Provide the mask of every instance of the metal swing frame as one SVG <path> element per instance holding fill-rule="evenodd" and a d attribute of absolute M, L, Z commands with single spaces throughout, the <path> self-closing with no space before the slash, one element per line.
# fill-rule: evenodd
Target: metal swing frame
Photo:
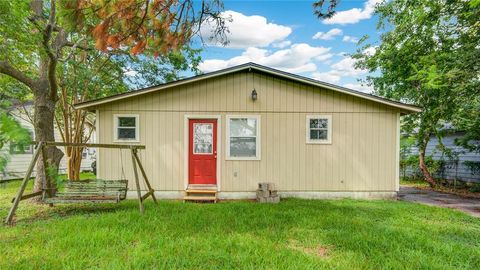
<path fill-rule="evenodd" d="M 5 224 L 9 225 L 12 224 L 13 218 L 21 200 L 23 200 L 40 196 L 44 198 L 48 196 L 52 197 L 49 188 L 45 188 L 41 191 L 23 195 L 34 168 L 38 160 L 40 155 L 42 155 L 42 159 L 44 163 L 44 172 L 47 169 L 45 155 L 45 147 L 55 146 L 78 147 L 106 148 L 123 149 L 130 149 L 132 161 L 137 194 L 139 203 L 139 207 L 140 213 L 144 214 L 144 205 L 143 203 L 150 195 L 155 203 L 158 203 L 154 193 L 155 191 L 151 186 L 143 166 L 138 155 L 138 149 L 145 149 L 144 145 L 107 144 L 87 143 L 75 143 L 53 142 L 45 142 L 42 141 L 33 143 L 36 145 L 33 158 L 22 181 L 21 185 L 16 195 L 12 201 L 12 206 L 5 220 Z M 140 183 L 138 173 L 137 164 L 139 168 L 148 190 L 142 197 L 140 186 Z M 79 200 L 77 201 L 80 203 L 83 201 Z"/>

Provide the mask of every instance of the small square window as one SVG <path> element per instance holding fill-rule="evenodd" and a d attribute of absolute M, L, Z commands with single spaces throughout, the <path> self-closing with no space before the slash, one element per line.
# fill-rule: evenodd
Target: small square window
<path fill-rule="evenodd" d="M 306 142 L 312 144 L 331 144 L 331 124 L 332 126 L 331 116 L 327 115 L 319 115 L 315 116 L 307 116 L 306 123 L 307 134 L 306 135 Z"/>
<path fill-rule="evenodd" d="M 128 141 L 139 142 L 139 115 L 114 115 L 115 129 L 114 131 L 115 135 L 115 141 Z"/>

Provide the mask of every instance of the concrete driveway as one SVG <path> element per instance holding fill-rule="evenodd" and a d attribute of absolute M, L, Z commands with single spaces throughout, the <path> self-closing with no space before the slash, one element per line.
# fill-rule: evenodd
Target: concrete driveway
<path fill-rule="evenodd" d="M 408 201 L 415 202 L 447 208 L 451 208 L 459 210 L 467 213 L 473 216 L 480 217 L 480 199 L 467 198 L 456 195 L 444 193 L 428 190 L 419 189 L 414 187 L 405 186 L 401 186 L 399 193 L 399 199 L 404 201 Z"/>

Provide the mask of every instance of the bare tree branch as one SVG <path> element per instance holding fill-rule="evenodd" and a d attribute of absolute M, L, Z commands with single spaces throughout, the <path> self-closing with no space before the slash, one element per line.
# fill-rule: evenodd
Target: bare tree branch
<path fill-rule="evenodd" d="M 80 49 L 86 51 L 91 51 L 95 49 L 92 47 L 85 46 L 78 44 L 82 41 L 84 41 L 84 38 L 80 39 L 76 42 L 67 42 L 63 45 L 67 47 L 72 47 L 74 49 Z"/>

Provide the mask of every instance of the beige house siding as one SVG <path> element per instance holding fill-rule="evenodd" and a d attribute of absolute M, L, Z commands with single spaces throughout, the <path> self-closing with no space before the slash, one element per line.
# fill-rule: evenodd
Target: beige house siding
<path fill-rule="evenodd" d="M 185 190 L 184 159 L 184 127 L 185 115 L 220 115 L 221 143 L 219 183 L 222 191 L 255 191 L 258 182 L 264 181 L 275 182 L 279 190 L 286 191 L 395 191 L 397 187 L 397 132 L 398 110 L 385 105 L 363 99 L 254 72 L 241 72 L 212 79 L 208 79 L 177 87 L 106 104 L 96 107 L 98 111 L 99 143 L 113 143 L 113 115 L 117 113 L 140 114 L 140 144 L 146 145 L 146 150 L 141 151 L 141 158 L 155 190 L 176 191 Z M 226 114 L 261 115 L 261 161 L 237 161 L 225 160 Z M 131 157 L 126 149 L 121 156 L 119 150 L 101 149 L 99 155 L 99 178 L 118 179 L 122 174 L 121 165 L 123 159 L 126 177 L 132 179 Z M 332 116 L 332 144 L 322 145 L 306 144 L 306 115 L 325 114 Z M 258 93 L 258 100 L 254 102 L 249 98 L 253 87 Z"/>
<path fill-rule="evenodd" d="M 153 111 L 200 112 L 364 112 L 392 112 L 391 107 L 375 102 L 329 90 L 293 82 L 254 72 L 241 72 L 203 80 L 152 93 L 105 104 L 100 106 L 101 110 L 122 111 Z M 258 93 L 258 100 L 253 103 L 250 99 L 250 93 L 254 87 Z"/>

